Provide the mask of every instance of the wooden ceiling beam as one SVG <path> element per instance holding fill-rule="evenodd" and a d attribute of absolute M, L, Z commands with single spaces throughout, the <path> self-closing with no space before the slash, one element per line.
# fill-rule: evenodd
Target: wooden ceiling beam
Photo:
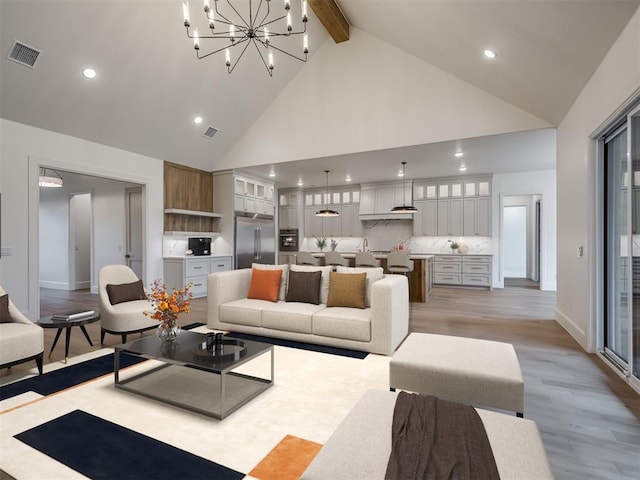
<path fill-rule="evenodd" d="M 308 2 L 315 14 L 333 39 L 335 43 L 340 43 L 349 39 L 349 23 L 334 0 L 308 0 Z"/>

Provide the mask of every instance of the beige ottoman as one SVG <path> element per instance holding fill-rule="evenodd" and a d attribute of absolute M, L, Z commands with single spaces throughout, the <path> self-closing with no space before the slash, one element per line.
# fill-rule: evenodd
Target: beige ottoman
<path fill-rule="evenodd" d="M 524 414 L 524 384 L 518 360 L 512 344 L 451 336 L 417 333 L 411 333 L 394 354 L 390 362 L 390 390 L 399 389 L 433 395 L 447 400 L 461 403 L 491 407 L 515 411 L 520 418 Z"/>

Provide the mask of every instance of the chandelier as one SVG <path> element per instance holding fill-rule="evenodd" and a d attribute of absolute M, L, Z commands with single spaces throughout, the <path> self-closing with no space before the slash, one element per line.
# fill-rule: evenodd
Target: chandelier
<path fill-rule="evenodd" d="M 405 196 L 406 190 L 405 184 L 406 174 L 406 161 L 401 162 L 403 169 L 403 175 L 402 173 L 403 181 L 403 204 L 400 206 L 396 206 L 392 208 L 391 213 L 404 213 L 413 214 L 417 213 L 418 209 L 413 205 L 413 187 L 412 190 L 411 201 L 411 205 L 407 205 Z"/>
<path fill-rule="evenodd" d="M 40 167 L 39 172 L 39 187 L 56 187 L 58 188 L 63 186 L 63 181 L 61 175 L 55 170 L 43 167 Z"/>
<path fill-rule="evenodd" d="M 300 15 L 301 25 L 294 30 L 291 0 L 249 0 L 245 2 L 233 1 L 237 3 L 248 4 L 248 10 L 243 17 L 231 0 L 203 0 L 205 20 L 211 33 L 206 35 L 200 35 L 196 26 L 192 30 L 188 2 L 183 3 L 184 24 L 188 38 L 193 39 L 198 60 L 224 51 L 225 61 L 229 74 L 233 71 L 249 46 L 254 45 L 262 62 L 271 77 L 274 67 L 274 50 L 306 63 L 309 49 L 306 29 L 308 18 L 307 0 L 300 0 Z M 298 56 L 274 45 L 273 40 L 279 37 L 290 37 L 302 34 L 302 56 Z M 200 40 L 219 40 L 219 42 L 210 42 L 212 49 L 203 55 L 200 51 Z M 283 8 L 279 13 L 271 10 L 271 3 L 283 1 Z M 237 51 L 241 52 L 234 56 Z"/>
<path fill-rule="evenodd" d="M 328 178 L 330 171 L 325 169 L 326 181 L 326 193 L 322 196 L 324 196 L 323 208 L 319 210 L 315 213 L 315 216 L 322 217 L 336 217 L 341 214 L 337 211 L 329 208 L 328 204 L 330 196 L 329 193 L 329 187 Z"/>

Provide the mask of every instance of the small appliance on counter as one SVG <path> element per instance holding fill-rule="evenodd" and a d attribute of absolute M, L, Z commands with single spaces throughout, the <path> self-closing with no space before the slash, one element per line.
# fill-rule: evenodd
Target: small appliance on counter
<path fill-rule="evenodd" d="M 202 237 L 200 238 L 188 238 L 188 250 L 190 250 L 194 256 L 207 256 L 211 254 L 211 237 Z"/>

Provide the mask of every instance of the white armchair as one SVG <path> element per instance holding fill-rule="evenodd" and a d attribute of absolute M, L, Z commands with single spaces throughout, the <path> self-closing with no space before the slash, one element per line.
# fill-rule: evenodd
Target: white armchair
<path fill-rule="evenodd" d="M 126 265 L 110 265 L 102 268 L 99 273 L 99 297 L 101 321 L 101 343 L 104 343 L 105 334 L 121 335 L 122 343 L 126 343 L 127 334 L 141 332 L 155 328 L 159 325 L 158 321 L 144 315 L 143 312 L 153 310 L 151 302 L 145 299 L 126 301 L 112 305 L 107 291 L 107 285 L 120 285 L 135 282 L 139 280 L 134 272 Z"/>
<path fill-rule="evenodd" d="M 43 360 L 44 340 L 43 329 L 39 326 L 35 324 L 22 314 L 9 298 L 8 301 L 8 311 L 12 321 L 4 323 L 0 323 L 0 368 L 9 368 L 14 365 L 32 360 L 36 361 L 37 367 L 40 374 L 43 372 Z M 0 297 L 6 293 L 0 285 Z"/>

